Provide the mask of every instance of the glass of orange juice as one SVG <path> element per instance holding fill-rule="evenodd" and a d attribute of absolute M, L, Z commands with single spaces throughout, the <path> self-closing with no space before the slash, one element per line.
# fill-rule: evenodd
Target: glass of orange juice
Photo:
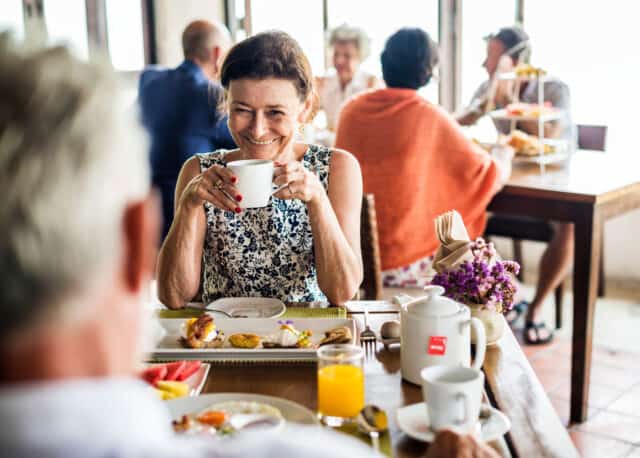
<path fill-rule="evenodd" d="M 322 346 L 318 350 L 318 412 L 323 423 L 330 426 L 339 426 L 355 419 L 360 411 L 364 406 L 364 394 L 363 349 L 357 345 L 342 344 Z"/>

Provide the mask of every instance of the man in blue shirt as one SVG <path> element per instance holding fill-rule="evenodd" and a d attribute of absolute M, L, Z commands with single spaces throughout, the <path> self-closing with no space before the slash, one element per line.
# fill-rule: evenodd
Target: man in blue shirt
<path fill-rule="evenodd" d="M 212 151 L 219 148 L 234 148 L 235 144 L 226 126 L 226 117 L 219 109 L 223 89 L 215 82 L 224 56 L 231 44 L 229 32 L 223 25 L 199 20 L 189 24 L 183 32 L 182 43 L 185 60 L 174 69 L 149 68 L 142 73 L 139 84 L 139 99 L 143 123 L 151 136 L 151 153 L 152 183 L 161 191 L 164 222 L 162 237 L 166 236 L 173 220 L 175 187 L 178 175 L 183 163 L 194 154 Z"/>

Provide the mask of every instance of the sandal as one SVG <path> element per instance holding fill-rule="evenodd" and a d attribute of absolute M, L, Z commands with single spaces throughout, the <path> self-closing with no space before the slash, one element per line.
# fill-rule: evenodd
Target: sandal
<path fill-rule="evenodd" d="M 546 326 L 545 322 L 536 323 L 529 321 L 525 325 L 523 332 L 523 336 L 525 341 L 528 345 L 539 345 L 548 343 L 552 340 L 554 336 L 552 331 Z M 548 336 L 544 338 L 540 338 L 540 330 L 545 330 L 548 332 Z M 536 338 L 531 340 L 530 336 L 530 331 L 534 331 Z"/>
<path fill-rule="evenodd" d="M 526 301 L 521 301 L 516 304 L 509 310 L 505 316 L 505 318 L 510 326 L 511 326 L 524 314 L 530 304 Z"/>

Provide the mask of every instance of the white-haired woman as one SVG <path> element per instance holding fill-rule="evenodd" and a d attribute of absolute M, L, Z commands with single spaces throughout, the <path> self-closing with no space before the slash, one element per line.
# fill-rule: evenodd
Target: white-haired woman
<path fill-rule="evenodd" d="M 345 101 L 352 96 L 367 89 L 382 85 L 374 75 L 365 72 L 360 69 L 360 64 L 369 56 L 369 38 L 362 29 L 344 24 L 332 30 L 329 36 L 328 45 L 332 54 L 333 63 L 334 67 L 328 76 L 318 79 L 318 84 L 320 104 L 326 115 L 328 129 L 332 131 L 336 129 L 340 108 Z"/>

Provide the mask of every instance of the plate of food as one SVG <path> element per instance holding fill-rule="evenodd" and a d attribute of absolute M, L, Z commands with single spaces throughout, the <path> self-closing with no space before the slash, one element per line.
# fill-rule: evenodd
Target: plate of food
<path fill-rule="evenodd" d="M 505 108 L 492 111 L 488 115 L 494 119 L 519 120 L 536 120 L 541 119 L 545 121 L 549 121 L 559 119 L 563 116 L 562 110 L 552 106 L 547 102 L 541 105 L 519 102 L 508 104 Z"/>
<path fill-rule="evenodd" d="M 197 360 L 191 361 L 181 360 L 168 363 L 148 363 L 144 365 L 144 369 L 139 373 L 139 377 L 150 385 L 156 392 L 161 399 L 166 400 L 174 399 L 186 396 L 195 396 L 199 395 L 205 385 L 210 365 Z"/>
<path fill-rule="evenodd" d="M 515 152 L 514 163 L 550 163 L 562 161 L 568 158 L 570 150 L 568 141 L 560 139 L 541 139 L 537 136 L 531 135 L 519 130 L 514 130 L 509 135 L 503 136 L 499 139 L 499 144 L 510 146 Z"/>
<path fill-rule="evenodd" d="M 173 421 L 173 429 L 180 434 L 203 434 L 219 438 L 231 436 L 241 430 L 258 429 L 268 430 L 274 433 L 282 431 L 288 423 L 315 425 L 319 424 L 316 416 L 312 411 L 301 405 L 285 399 L 263 395 L 244 393 L 213 393 L 199 396 L 195 398 L 184 398 L 168 401 L 167 405 Z"/>
<path fill-rule="evenodd" d="M 283 361 L 291 360 L 312 361 L 316 359 L 316 351 L 319 346 L 336 343 L 354 343 L 355 325 L 353 319 L 319 318 L 299 318 L 292 320 L 283 320 L 264 318 L 249 318 L 241 319 L 215 318 L 210 314 L 206 313 L 197 318 L 183 319 L 160 319 L 159 321 L 165 332 L 164 336 L 150 354 L 150 358 L 158 360 L 179 359 L 189 360 L 194 359 L 214 361 L 262 361 L 266 360 Z"/>

